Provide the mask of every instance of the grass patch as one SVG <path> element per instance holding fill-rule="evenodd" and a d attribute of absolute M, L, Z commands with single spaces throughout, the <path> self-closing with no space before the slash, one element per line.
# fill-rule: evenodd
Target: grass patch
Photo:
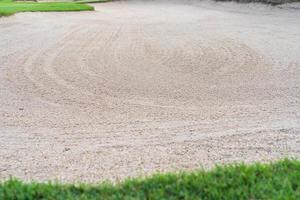
<path fill-rule="evenodd" d="M 15 2 L 11 0 L 0 0 L 0 16 L 6 16 L 14 14 L 20 12 L 52 12 L 71 11 L 83 11 L 94 10 L 93 6 L 72 2 Z"/>
<path fill-rule="evenodd" d="M 78 184 L 40 183 L 33 182 L 31 183 L 26 183 L 13 179 L 0 183 L 0 199 L 10 200 L 53 199 L 59 200 L 76 199 L 115 199 L 113 200 L 122 199 L 196 199 L 300 199 L 300 161 L 288 159 L 269 164 L 261 164 L 245 165 L 243 164 L 218 167 L 210 171 L 205 171 L 201 170 L 193 172 L 161 174 L 154 175 L 150 177 L 142 179 L 140 178 L 128 180 L 117 184 L 103 183 L 98 185 Z"/>

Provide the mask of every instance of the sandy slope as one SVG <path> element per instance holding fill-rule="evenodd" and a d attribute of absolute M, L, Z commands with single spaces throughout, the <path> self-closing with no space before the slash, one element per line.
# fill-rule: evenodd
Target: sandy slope
<path fill-rule="evenodd" d="M 65 13 L 24 13 L 0 20 L 0 178 L 7 178 L 11 175 L 25 179 L 99 182 L 104 179 L 118 180 L 128 176 L 143 175 L 158 171 L 211 167 L 216 163 L 224 163 L 236 161 L 266 161 L 288 156 L 300 157 L 300 10 L 287 8 L 281 9 L 257 5 L 239 5 L 231 3 L 199 3 L 192 1 L 123 1 L 96 5 L 97 12 Z"/>

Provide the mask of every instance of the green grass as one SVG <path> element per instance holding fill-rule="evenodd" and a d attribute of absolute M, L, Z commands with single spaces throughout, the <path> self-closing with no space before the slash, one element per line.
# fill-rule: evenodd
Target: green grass
<path fill-rule="evenodd" d="M 95 9 L 91 6 L 79 3 L 71 2 L 40 2 L 42 3 L 34 2 L 15 2 L 11 0 L 0 0 L 0 16 L 6 16 L 14 14 L 20 12 L 46 12 L 73 11 L 82 11 L 93 10 Z"/>
<path fill-rule="evenodd" d="M 103 183 L 98 185 L 78 184 L 38 183 L 34 182 L 26 183 L 13 179 L 0 183 L 0 199 L 10 200 L 53 199 L 59 200 L 76 199 L 152 199 L 214 199 L 275 199 L 300 199 L 300 161 L 288 159 L 269 164 L 263 164 L 243 165 L 245 164 L 217 167 L 210 171 L 199 170 L 194 172 L 159 174 L 146 178 L 140 178 L 128 180 L 117 184 Z"/>

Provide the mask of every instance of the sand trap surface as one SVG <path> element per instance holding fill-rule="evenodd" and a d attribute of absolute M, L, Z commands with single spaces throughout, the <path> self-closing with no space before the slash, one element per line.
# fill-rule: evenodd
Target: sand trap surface
<path fill-rule="evenodd" d="M 103 4 L 95 4 L 96 12 L 58 13 L 22 13 L 0 20 L 0 179 L 5 179 L 11 175 L 26 180 L 49 180 L 98 182 L 105 179 L 119 180 L 129 176 L 146 175 L 158 171 L 190 170 L 201 167 L 209 168 L 217 163 L 268 161 L 288 156 L 300 158 L 300 10 L 287 7 L 282 8 L 270 7 L 258 4 L 245 4 L 186 1 L 119 1 Z"/>

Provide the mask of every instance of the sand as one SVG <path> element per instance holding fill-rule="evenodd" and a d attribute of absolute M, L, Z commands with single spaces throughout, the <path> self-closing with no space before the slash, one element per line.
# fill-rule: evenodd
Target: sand
<path fill-rule="evenodd" d="M 117 181 L 129 177 L 143 176 L 158 172 L 211 168 L 216 164 L 239 162 L 271 161 L 285 157 L 300 157 L 300 10 L 289 7 L 272 7 L 259 4 L 246 4 L 185 1 L 118 1 L 104 4 L 95 4 L 96 12 L 46 13 L 22 13 L 0 19 L 0 179 L 4 180 L 10 176 L 36 181 L 55 180 L 66 182 L 99 182 L 107 179 Z"/>

